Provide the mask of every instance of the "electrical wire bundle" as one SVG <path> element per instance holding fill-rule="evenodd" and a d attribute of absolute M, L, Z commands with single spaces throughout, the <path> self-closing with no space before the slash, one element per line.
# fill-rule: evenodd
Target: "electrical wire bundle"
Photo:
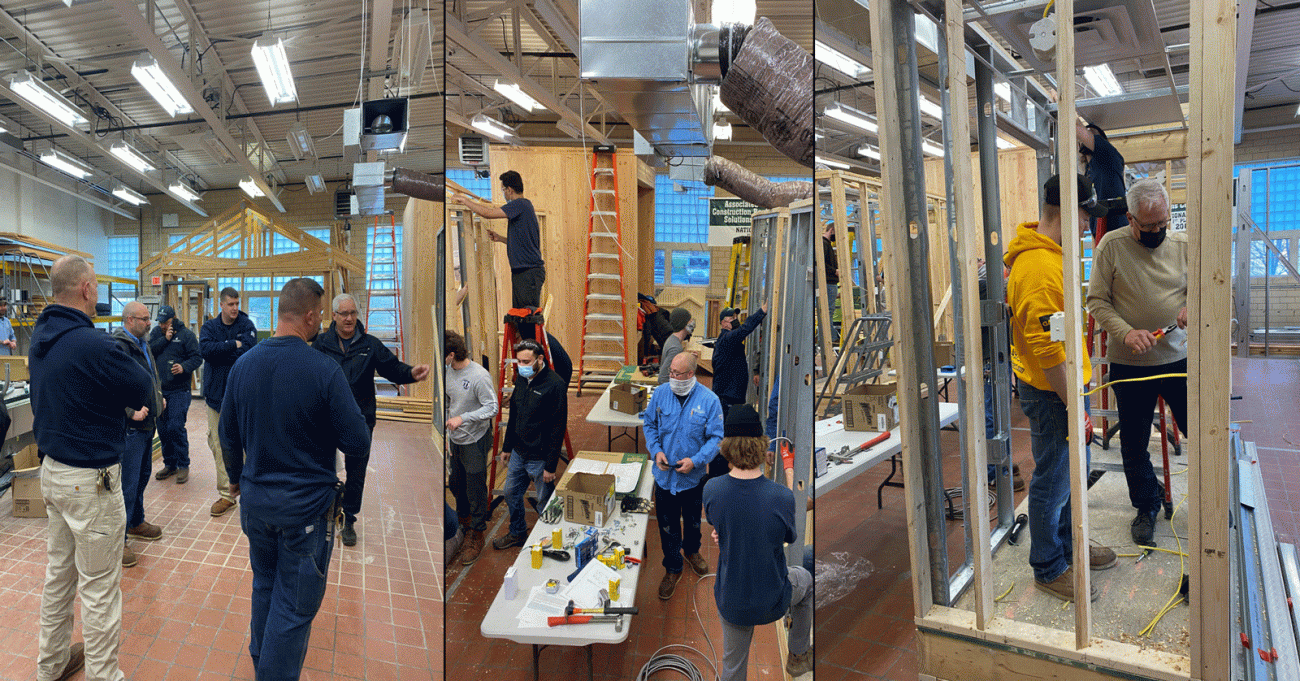
<path fill-rule="evenodd" d="M 716 652 L 704 624 L 698 606 L 696 597 L 700 583 L 710 577 L 716 578 L 716 572 L 701 576 L 696 582 L 692 594 L 692 605 L 710 650 L 708 658 L 696 648 L 682 644 L 669 644 L 658 649 L 641 669 L 636 678 L 637 681 L 646 681 L 656 674 L 662 672 L 677 672 L 689 681 L 707 681 L 720 678 L 718 667 L 714 662 L 716 658 Z M 693 663 L 681 655 L 663 652 L 674 648 L 683 648 L 705 659 L 713 673 L 712 677 L 705 677 L 700 669 Z"/>

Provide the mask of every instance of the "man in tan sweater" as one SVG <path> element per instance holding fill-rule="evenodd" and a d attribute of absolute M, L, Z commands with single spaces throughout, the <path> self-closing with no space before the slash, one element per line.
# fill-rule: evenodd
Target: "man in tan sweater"
<path fill-rule="evenodd" d="M 1186 372 L 1187 280 L 1187 241 L 1185 232 L 1169 232 L 1170 202 L 1163 185 L 1152 178 L 1136 182 L 1127 192 L 1129 227 L 1108 232 L 1095 247 L 1087 299 L 1088 310 L 1108 332 L 1107 356 L 1110 363 L 1109 381 Z M 1120 444 L 1131 503 L 1138 511 L 1130 529 L 1135 544 L 1152 547 L 1155 520 L 1163 499 L 1163 490 L 1155 475 L 1148 450 L 1154 409 L 1159 397 L 1164 397 L 1180 430 L 1186 432 L 1186 377 L 1139 381 L 1114 385 L 1120 425 Z"/>

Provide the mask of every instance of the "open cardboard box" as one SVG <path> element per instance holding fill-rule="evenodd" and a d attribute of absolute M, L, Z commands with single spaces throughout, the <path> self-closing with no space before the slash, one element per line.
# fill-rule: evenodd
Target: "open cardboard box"
<path fill-rule="evenodd" d="M 42 518 L 47 517 L 43 495 L 41 491 L 40 464 L 36 444 L 32 443 L 13 455 L 14 476 L 11 488 L 13 500 L 13 517 Z"/>

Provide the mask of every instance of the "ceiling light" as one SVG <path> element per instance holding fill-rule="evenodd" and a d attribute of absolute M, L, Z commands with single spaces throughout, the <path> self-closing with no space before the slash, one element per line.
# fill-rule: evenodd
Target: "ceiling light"
<path fill-rule="evenodd" d="M 301 160 L 309 157 L 314 158 L 316 154 L 313 139 L 303 123 L 299 122 L 293 125 L 287 132 L 287 139 L 291 150 L 296 160 Z"/>
<path fill-rule="evenodd" d="M 91 170 L 85 163 L 78 159 L 56 149 L 50 149 L 40 155 L 41 162 L 79 179 L 83 179 L 91 175 Z"/>
<path fill-rule="evenodd" d="M 213 132 L 209 132 L 202 137 L 201 143 L 216 162 L 226 164 L 235 162 L 235 157 L 229 149 Z"/>
<path fill-rule="evenodd" d="M 927 140 L 922 140 L 921 145 L 922 151 L 936 157 L 944 157 L 944 149 L 940 146 L 933 143 Z"/>
<path fill-rule="evenodd" d="M 836 102 L 826 107 L 823 113 L 827 116 L 846 124 L 872 134 L 876 133 L 878 129 L 877 124 L 860 113 L 847 108 Z"/>
<path fill-rule="evenodd" d="M 503 142 L 512 142 L 517 140 L 517 130 L 483 114 L 478 114 L 471 121 L 471 127 L 491 137 Z"/>
<path fill-rule="evenodd" d="M 111 146 L 110 151 L 113 155 L 141 174 L 145 173 L 154 169 L 155 167 L 149 160 L 131 147 L 124 141 L 119 141 Z"/>
<path fill-rule="evenodd" d="M 729 122 L 723 121 L 715 121 L 712 130 L 714 140 L 731 140 L 733 131 L 732 126 Z"/>
<path fill-rule="evenodd" d="M 523 91 L 518 85 L 508 83 L 499 79 L 495 81 L 494 90 L 503 95 L 516 104 L 529 112 L 544 110 L 547 108 Z"/>
<path fill-rule="evenodd" d="M 830 167 L 844 169 L 849 169 L 850 167 L 848 164 L 819 156 L 815 156 L 815 162 Z"/>
<path fill-rule="evenodd" d="M 78 108 L 29 71 L 21 71 L 9 76 L 9 88 L 16 94 L 45 113 L 57 119 L 69 128 L 88 123 L 87 119 Z"/>
<path fill-rule="evenodd" d="M 1106 63 L 1096 66 L 1085 66 L 1083 70 L 1086 81 L 1099 96 L 1104 97 L 1115 96 L 1123 93 L 1124 91 L 1117 81 L 1110 68 Z"/>
<path fill-rule="evenodd" d="M 251 198 L 260 198 L 265 196 L 264 192 L 259 188 L 254 180 L 250 177 L 239 181 L 239 187 Z"/>
<path fill-rule="evenodd" d="M 710 23 L 716 26 L 730 23 L 751 25 L 755 23 L 757 11 L 756 6 L 756 0 L 713 0 L 711 7 Z"/>
<path fill-rule="evenodd" d="M 868 145 L 864 145 L 858 149 L 858 154 L 873 159 L 880 161 L 881 157 L 878 149 Z"/>
<path fill-rule="evenodd" d="M 715 87 L 713 90 L 712 102 L 713 100 L 713 108 L 715 113 L 725 113 L 731 110 L 721 101 L 720 94 L 720 87 Z"/>
<path fill-rule="evenodd" d="M 931 52 L 938 53 L 938 26 L 928 17 L 916 12 L 914 35 L 917 43 L 929 49 Z"/>
<path fill-rule="evenodd" d="M 322 174 L 314 173 L 306 176 L 304 181 L 310 195 L 325 191 L 325 185 Z"/>
<path fill-rule="evenodd" d="M 269 102 L 272 106 L 297 100 L 297 93 L 283 41 L 269 36 L 264 36 L 253 43 L 252 54 L 258 73 L 266 90 Z"/>
<path fill-rule="evenodd" d="M 814 57 L 826 65 L 854 79 L 859 79 L 871 74 L 871 70 L 868 66 L 819 40 L 814 41 Z"/>
<path fill-rule="evenodd" d="M 133 76 L 170 116 L 175 117 L 178 113 L 193 113 L 193 108 L 166 74 L 156 60 L 147 52 L 136 60 L 131 70 Z"/>
<path fill-rule="evenodd" d="M 113 195 L 124 201 L 136 206 L 148 203 L 148 200 L 141 194 L 123 185 L 119 184 L 112 192 Z"/>
<path fill-rule="evenodd" d="M 183 201 L 190 202 L 201 200 L 200 196 L 187 186 L 178 181 L 173 183 L 168 187 L 168 191 Z"/>
<path fill-rule="evenodd" d="M 943 120 L 943 111 L 940 105 L 919 94 L 918 96 L 918 104 L 922 113 L 939 120 Z"/>
<path fill-rule="evenodd" d="M 999 82 L 994 85 L 995 96 L 1007 102 L 1008 104 L 1011 103 L 1011 88 L 1010 83 L 1004 82 Z"/>
<path fill-rule="evenodd" d="M 1017 147 L 1014 143 L 1000 136 L 996 138 L 996 144 L 997 148 L 1002 149 L 1009 149 Z"/>

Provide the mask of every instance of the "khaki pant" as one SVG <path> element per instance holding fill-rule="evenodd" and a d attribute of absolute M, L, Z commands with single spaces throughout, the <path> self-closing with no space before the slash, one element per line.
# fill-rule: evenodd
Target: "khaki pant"
<path fill-rule="evenodd" d="M 118 662 L 121 633 L 122 598 L 121 589 L 123 538 L 126 528 L 126 516 L 121 487 L 120 464 L 109 468 L 111 491 L 100 489 L 98 469 L 71 467 L 46 457 L 43 464 L 41 484 L 48 518 L 48 565 L 41 606 L 38 667 L 38 680 L 45 681 L 56 678 L 68 662 L 74 619 L 74 597 L 80 589 L 85 650 L 85 678 L 89 681 L 124 681 Z"/>
<path fill-rule="evenodd" d="M 224 462 L 224 452 L 220 442 L 219 431 L 220 412 L 205 405 L 208 419 L 208 443 L 213 453 L 216 470 L 217 482 L 217 489 L 221 498 L 233 503 L 237 499 L 230 493 L 230 483 Z"/>

